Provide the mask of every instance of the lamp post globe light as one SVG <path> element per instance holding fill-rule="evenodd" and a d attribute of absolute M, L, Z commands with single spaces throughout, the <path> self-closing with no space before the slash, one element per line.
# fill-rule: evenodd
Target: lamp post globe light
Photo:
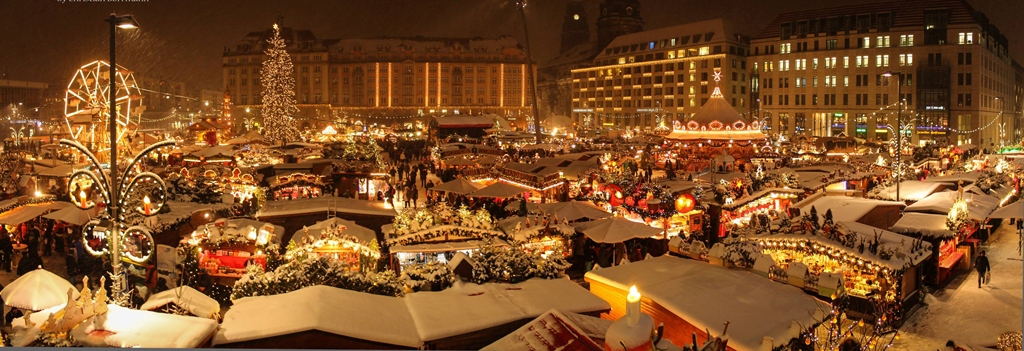
<path fill-rule="evenodd" d="M 129 211 L 133 211 L 145 217 L 156 215 L 165 204 L 166 186 L 158 175 L 136 169 L 139 161 L 154 151 L 174 145 L 175 141 L 162 141 L 149 146 L 132 158 L 122 173 L 118 166 L 117 117 L 116 105 L 112 105 L 117 92 L 115 49 L 117 29 L 138 28 L 138 24 L 131 15 L 117 15 L 112 13 L 106 21 L 110 24 L 110 65 L 108 78 L 110 82 L 108 106 L 110 142 L 109 172 L 104 173 L 97 157 L 80 143 L 70 140 L 61 140 L 59 144 L 76 150 L 83 154 L 96 172 L 86 169 L 74 172 L 69 180 L 69 193 L 72 203 L 83 209 L 90 209 L 97 206 L 94 198 L 102 199 L 105 211 L 101 219 L 91 221 L 83 227 L 83 246 L 93 255 L 111 255 L 111 267 L 112 296 L 115 302 L 123 306 L 130 302 L 130 296 L 122 266 L 123 258 L 136 263 L 148 261 L 155 248 L 152 236 L 146 228 L 141 226 L 127 226 L 124 222 Z M 137 208 L 126 208 L 138 202 Z M 122 250 L 122 246 L 136 249 L 132 250 Z"/>
<path fill-rule="evenodd" d="M 888 71 L 881 74 L 886 77 L 891 77 L 895 76 L 898 78 L 897 89 L 897 113 L 896 132 L 897 136 L 896 155 L 896 201 L 900 201 L 900 187 L 901 179 L 904 167 L 902 163 L 903 143 L 902 145 L 903 136 L 901 113 L 903 106 L 903 102 L 901 90 L 904 80 L 904 74 L 901 72 L 896 72 Z"/>

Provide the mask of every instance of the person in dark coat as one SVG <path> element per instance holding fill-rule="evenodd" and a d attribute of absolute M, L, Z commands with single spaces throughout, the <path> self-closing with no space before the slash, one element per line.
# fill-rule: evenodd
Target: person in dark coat
<path fill-rule="evenodd" d="M 988 284 L 989 282 L 987 276 L 988 271 L 989 273 L 990 267 L 989 261 L 987 258 L 984 250 L 981 250 L 976 260 L 975 267 L 978 273 L 978 283 L 980 288 L 983 283 Z"/>
<path fill-rule="evenodd" d="M 39 268 L 43 268 L 43 263 L 42 259 L 39 255 L 38 251 L 32 250 L 28 250 L 25 257 L 20 260 L 18 266 L 17 270 L 17 274 L 20 276 Z"/>
<path fill-rule="evenodd" d="M 0 266 L 7 272 L 11 272 L 11 268 L 13 256 L 13 244 L 10 236 L 7 231 L 0 226 L 0 256 Z"/>

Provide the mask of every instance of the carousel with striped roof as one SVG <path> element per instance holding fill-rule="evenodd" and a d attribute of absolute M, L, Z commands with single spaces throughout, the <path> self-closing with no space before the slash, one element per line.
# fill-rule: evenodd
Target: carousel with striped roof
<path fill-rule="evenodd" d="M 721 72 L 715 71 L 714 76 L 716 85 L 710 99 L 686 122 L 677 121 L 673 122 L 673 131 L 664 137 L 667 143 L 675 143 L 677 159 L 682 166 L 691 171 L 705 169 L 716 159 L 729 158 L 741 163 L 749 162 L 760 155 L 774 150 L 770 145 L 768 136 L 762 132 L 760 123 L 756 121 L 750 122 L 737 112 L 725 98 L 717 84 L 721 79 Z"/>

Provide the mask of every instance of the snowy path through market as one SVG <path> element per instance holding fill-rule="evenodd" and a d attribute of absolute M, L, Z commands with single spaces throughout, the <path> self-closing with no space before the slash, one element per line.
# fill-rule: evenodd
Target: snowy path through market
<path fill-rule="evenodd" d="M 983 247 L 990 260 L 992 275 L 990 283 L 979 289 L 977 285 L 978 273 L 973 270 L 968 274 L 962 274 L 952 280 L 946 288 L 927 296 L 923 307 L 914 313 L 901 329 L 901 339 L 895 342 L 893 350 L 944 350 L 947 340 L 953 340 L 960 346 L 975 350 L 995 349 L 996 340 L 1000 334 L 1011 331 L 1020 331 L 1022 326 L 1022 262 L 1013 258 L 1019 258 L 1017 251 L 1019 236 L 1013 226 L 1005 221 L 995 232 L 988 244 Z"/>

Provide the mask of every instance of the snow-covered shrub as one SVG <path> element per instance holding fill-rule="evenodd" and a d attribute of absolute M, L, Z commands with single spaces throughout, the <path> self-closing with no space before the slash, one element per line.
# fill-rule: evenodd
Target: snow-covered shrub
<path fill-rule="evenodd" d="M 322 285 L 380 295 L 393 296 L 402 296 L 403 292 L 401 285 L 395 274 L 391 271 L 364 274 L 350 269 L 349 265 L 327 256 L 322 256 L 299 261 L 293 261 L 282 265 L 272 272 L 266 272 L 260 265 L 251 265 L 247 267 L 247 271 L 235 284 L 232 294 L 232 299 L 238 299 L 244 297 L 270 295 L 285 293 L 316 285 Z"/>
<path fill-rule="evenodd" d="M 450 287 L 455 280 L 455 276 L 450 267 L 446 264 L 436 262 L 423 264 L 414 264 L 405 266 L 399 280 L 404 282 L 405 286 L 415 291 L 426 290 L 438 291 Z"/>

